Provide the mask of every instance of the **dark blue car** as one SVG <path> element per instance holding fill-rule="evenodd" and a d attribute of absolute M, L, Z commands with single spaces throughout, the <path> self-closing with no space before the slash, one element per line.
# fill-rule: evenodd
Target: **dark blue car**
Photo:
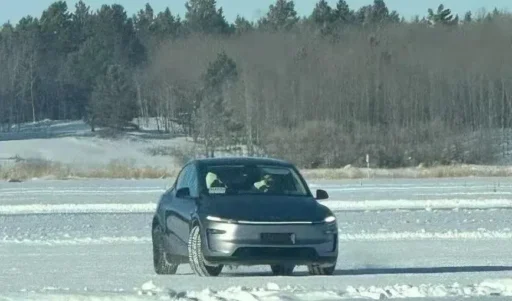
<path fill-rule="evenodd" d="M 175 274 L 179 264 L 189 263 L 194 272 L 201 276 L 216 276 L 220 274 L 224 265 L 269 265 L 275 275 L 291 275 L 296 265 L 307 265 L 310 273 L 314 275 L 329 275 L 333 273 L 337 262 L 338 250 L 337 234 L 338 230 L 336 218 L 328 208 L 316 201 L 328 198 L 328 194 L 322 190 L 317 190 L 314 197 L 310 191 L 306 182 L 294 165 L 285 161 L 263 158 L 234 157 L 228 158 L 196 159 L 186 164 L 180 172 L 173 186 L 161 196 L 152 224 L 153 256 L 156 274 Z"/>

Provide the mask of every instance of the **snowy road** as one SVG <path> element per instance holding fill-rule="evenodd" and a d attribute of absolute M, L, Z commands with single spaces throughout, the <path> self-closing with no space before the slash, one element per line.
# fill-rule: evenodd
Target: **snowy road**
<path fill-rule="evenodd" d="M 150 225 L 154 203 L 168 184 L 166 180 L 129 181 L 114 180 L 60 181 L 34 181 L 23 183 L 0 183 L 0 300 L 94 300 L 151 300 L 155 298 L 144 294 L 150 291 L 167 301 L 175 293 L 187 291 L 184 295 L 202 300 L 333 300 L 391 297 L 423 297 L 427 300 L 443 297 L 477 296 L 485 301 L 488 296 L 512 296 L 512 252 L 512 181 L 506 178 L 479 179 L 313 181 L 310 188 L 325 188 L 332 197 L 326 203 L 336 211 L 341 232 L 340 244 L 341 250 L 336 275 L 328 277 L 309 277 L 301 266 L 293 277 L 272 277 L 268 267 L 246 267 L 233 270 L 226 268 L 219 278 L 197 278 L 186 265 L 181 265 L 176 276 L 158 276 L 153 273 L 151 259 Z"/>

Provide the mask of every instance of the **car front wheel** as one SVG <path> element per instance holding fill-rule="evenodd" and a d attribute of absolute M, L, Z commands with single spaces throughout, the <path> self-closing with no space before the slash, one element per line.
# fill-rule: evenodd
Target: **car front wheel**
<path fill-rule="evenodd" d="M 162 275 L 166 275 L 175 274 L 178 268 L 178 264 L 174 263 L 170 260 L 171 258 L 170 254 L 165 251 L 163 237 L 163 233 L 162 228 L 158 225 L 153 227 L 152 233 L 153 255 L 153 259 L 154 269 L 156 273 Z"/>
<path fill-rule="evenodd" d="M 190 265 L 192 269 L 197 275 L 205 277 L 206 276 L 218 276 L 221 272 L 223 268 L 223 265 L 214 266 L 210 266 L 206 264 L 202 253 L 200 227 L 196 225 L 192 229 L 189 236 L 188 246 L 189 260 Z"/>

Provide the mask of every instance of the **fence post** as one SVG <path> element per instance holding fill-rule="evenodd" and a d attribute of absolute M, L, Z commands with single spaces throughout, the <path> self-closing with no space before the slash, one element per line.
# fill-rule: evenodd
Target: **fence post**
<path fill-rule="evenodd" d="M 370 159 L 369 154 L 366 154 L 367 171 L 367 176 L 369 180 L 370 177 Z"/>

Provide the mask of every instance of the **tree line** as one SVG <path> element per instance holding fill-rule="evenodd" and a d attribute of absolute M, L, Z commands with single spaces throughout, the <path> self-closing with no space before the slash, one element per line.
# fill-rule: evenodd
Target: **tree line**
<path fill-rule="evenodd" d="M 130 17 L 120 4 L 104 5 L 94 11 L 82 0 L 71 10 L 64 1 L 53 2 L 39 17 L 26 16 L 14 25 L 6 22 L 0 30 L 0 130 L 8 131 L 20 123 L 48 119 L 85 119 L 93 132 L 97 126 L 125 130 L 135 117 L 156 118 L 163 132 L 174 132 L 176 124 L 204 147 L 204 155 L 213 156 L 217 152 L 233 146 L 243 146 L 250 155 L 261 154 L 284 157 L 303 167 L 339 167 L 349 164 L 362 165 L 368 153 L 374 166 L 387 167 L 411 166 L 419 164 L 492 163 L 499 152 L 497 147 L 508 143 L 508 130 L 511 126 L 512 66 L 511 15 L 501 11 L 467 13 L 460 18 L 441 4 L 408 21 L 396 11 L 390 11 L 383 0 L 377 0 L 354 11 L 342 0 L 331 6 L 324 0 L 319 1 L 309 16 L 299 17 L 292 0 L 277 0 L 259 20 L 252 22 L 239 15 L 233 23 L 227 21 L 215 0 L 188 0 L 183 18 L 167 10 L 156 13 L 149 4 Z"/>

